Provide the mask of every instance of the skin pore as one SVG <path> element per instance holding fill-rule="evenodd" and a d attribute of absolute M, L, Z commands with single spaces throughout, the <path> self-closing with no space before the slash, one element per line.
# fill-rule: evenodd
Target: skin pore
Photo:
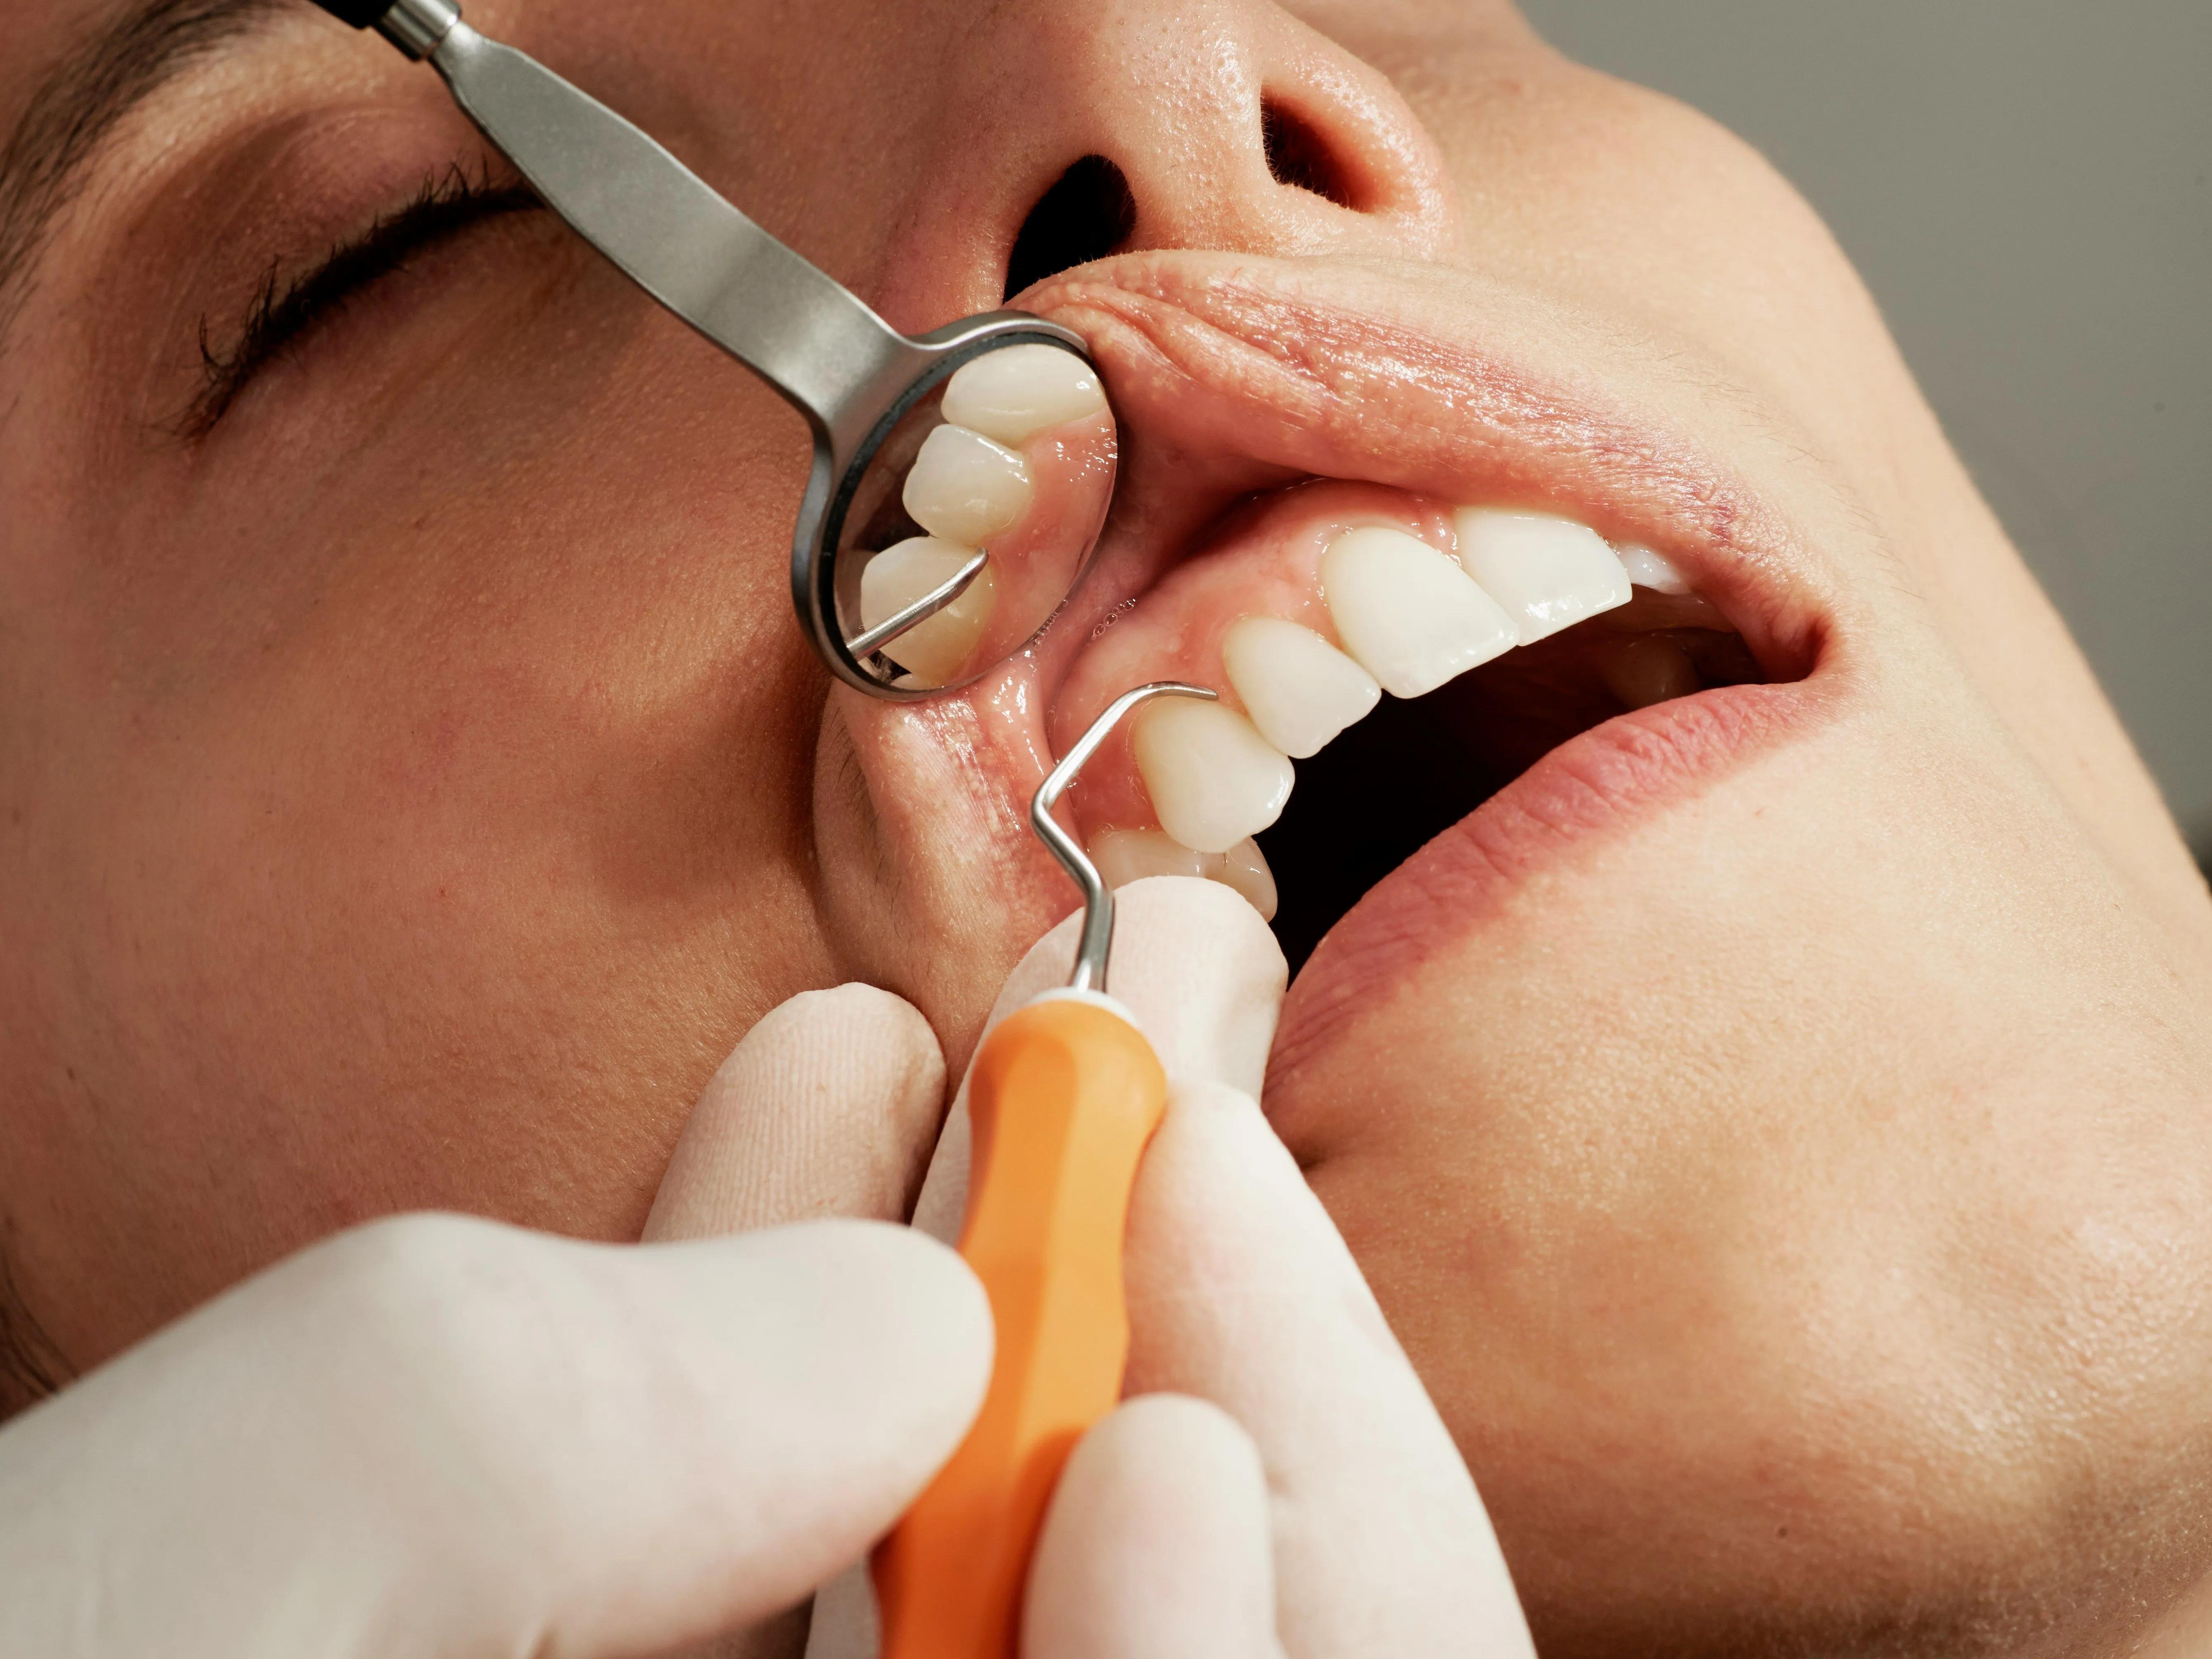
<path fill-rule="evenodd" d="M 108 133 L 12 277 L 0 368 L 0 1188 L 19 1406 L 290 1249 L 370 1215 L 449 1206 L 596 1238 L 635 1237 L 691 1101 L 740 1034 L 795 992 L 864 978 L 915 1003 L 960 1066 L 1001 976 L 1070 901 L 1021 818 L 1048 756 L 1158 653 L 1106 630 L 1111 616 L 1201 620 L 1314 477 L 1442 501 L 1542 507 L 1663 549 L 1728 615 L 1771 682 L 1657 706 L 1568 744 L 1348 916 L 1291 988 L 1266 1106 L 1359 1257 L 1475 1471 L 1546 1654 L 2102 1655 L 2149 1633 L 2212 1561 L 2212 903 L 2084 665 L 1948 448 L 1854 276 L 1806 208 L 1745 149 L 1681 107 L 1559 61 L 1502 4 L 1021 4 L 588 6 L 507 0 L 469 14 L 637 120 L 758 220 L 908 330 L 993 307 L 1030 208 L 1079 157 L 1109 156 L 1134 204 L 1120 249 L 1022 296 L 1091 339 L 1121 422 L 1124 481 L 1091 582 L 1031 654 L 968 694 L 896 708 L 830 690 L 790 622 L 784 545 L 807 459 L 798 417 L 536 210 L 465 215 L 276 347 L 209 408 L 257 305 L 424 194 L 507 182 L 431 75 L 304 6 L 270 5 L 197 51 Z M 0 123 L 123 14 L 106 0 L 8 1 Z M 1262 106 L 1295 114 L 1304 184 L 1270 173 Z"/>

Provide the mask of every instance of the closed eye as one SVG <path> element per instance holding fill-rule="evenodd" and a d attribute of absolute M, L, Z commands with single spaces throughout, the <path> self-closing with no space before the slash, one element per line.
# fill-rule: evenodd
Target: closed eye
<path fill-rule="evenodd" d="M 503 216 L 543 206 L 528 186 L 471 177 L 457 164 L 443 179 L 426 180 L 417 196 L 401 210 L 379 217 L 362 234 L 333 246 L 318 265 L 288 282 L 279 282 L 278 264 L 273 262 L 228 347 L 218 349 L 211 342 L 210 321 L 204 316 L 198 331 L 204 383 L 176 426 L 185 438 L 202 438 L 218 422 L 255 375 L 386 276 L 404 269 L 410 259 L 470 228 Z"/>

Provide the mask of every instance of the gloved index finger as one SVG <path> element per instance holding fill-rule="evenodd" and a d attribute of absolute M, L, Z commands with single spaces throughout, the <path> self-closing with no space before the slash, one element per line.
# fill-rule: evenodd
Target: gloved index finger
<path fill-rule="evenodd" d="M 664 1178 L 643 1235 L 647 1242 L 713 1236 L 833 1215 L 903 1221 L 932 1153 L 945 1097 L 945 1066 L 934 1034 L 920 1012 L 889 992 L 858 983 L 793 996 L 755 1024 L 701 1094 Z"/>
<path fill-rule="evenodd" d="M 1287 964 L 1271 931 L 1248 902 L 1219 883 L 1182 876 L 1140 879 L 1116 890 L 1117 920 L 1106 990 L 1132 1012 L 1173 1085 L 1222 1082 L 1256 1096 L 1262 1081 L 1287 977 Z M 930 1166 L 913 1218 L 914 1225 L 949 1243 L 957 1237 L 966 1200 L 970 1134 L 964 1079 Z M 991 1027 L 1045 991 L 1066 982 L 1082 922 L 1079 909 L 1041 939 L 1008 977 L 990 1016 Z"/>

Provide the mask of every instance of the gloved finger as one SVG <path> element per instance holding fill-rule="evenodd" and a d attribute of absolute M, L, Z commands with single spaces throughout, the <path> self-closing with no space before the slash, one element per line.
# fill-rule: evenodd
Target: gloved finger
<path fill-rule="evenodd" d="M 98 1654 L 100 1659 L 294 1659 L 295 1655 L 620 1659 L 702 1638 L 790 1604 L 889 1526 L 954 1447 L 981 1403 L 992 1351 L 988 1309 L 977 1282 L 951 1254 L 902 1228 L 834 1221 L 680 1245 L 620 1248 L 581 1244 L 459 1218 L 410 1217 L 343 1234 L 257 1277 L 0 1431 L 0 1653 Z"/>
<path fill-rule="evenodd" d="M 1219 1079 L 1253 1091 L 1260 1088 L 1287 977 L 1286 963 L 1271 931 L 1247 902 L 1221 884 L 1191 878 L 1145 878 L 1116 890 L 1117 919 L 1107 989 L 1133 1012 L 1171 1079 Z M 913 1216 L 913 1226 L 949 1243 L 957 1237 L 965 1206 L 970 1160 L 971 1133 L 965 1079 L 940 1135 Z M 880 1644 L 872 1597 L 864 1568 L 855 1568 L 824 1588 L 816 1601 L 807 1659 L 867 1659 Z M 1030 951 L 1005 982 L 988 1024 L 990 1027 L 1069 976 L 1082 921 L 1079 909 L 1054 927 Z"/>
<path fill-rule="evenodd" d="M 1106 990 L 1131 1010 L 1173 1083 L 1220 1081 L 1256 1095 L 1261 1085 L 1287 977 L 1287 964 L 1270 929 L 1247 902 L 1222 884 L 1194 878 L 1158 877 L 1139 880 L 1115 890 L 1118 914 Z M 957 1237 L 966 1200 L 971 1133 L 964 1079 L 915 1209 L 913 1224 L 947 1242 Z M 1009 976 L 992 1012 L 992 1027 L 1045 990 L 1066 983 L 1083 921 L 1079 909 L 1044 936 Z"/>
<path fill-rule="evenodd" d="M 1155 1394 L 1128 1401 L 1088 1431 L 1066 1464 L 1036 1547 L 1024 1603 L 1021 1650 L 1024 1659 L 1277 1659 L 1268 1492 L 1258 1453 L 1249 1436 L 1218 1408 L 1184 1396 Z"/>
<path fill-rule="evenodd" d="M 945 1066 L 934 1034 L 919 1011 L 888 992 L 859 983 L 793 997 L 759 1021 L 715 1073 L 699 1099 L 660 1187 L 643 1236 L 649 1241 L 707 1237 L 829 1215 L 903 1220 L 915 1195 L 937 1135 L 945 1096 Z"/>
<path fill-rule="evenodd" d="M 1218 1084 L 1177 1089 L 1141 1168 L 1133 1198 L 1126 1265 L 1133 1340 L 1126 1389 L 1187 1392 L 1219 1405 L 1255 1437 L 1273 1491 L 1279 1632 L 1293 1659 L 1362 1659 L 1370 1654 L 1450 1652 L 1526 1658 L 1534 1649 L 1487 1517 L 1455 1445 L 1330 1219 L 1250 1097 Z"/>

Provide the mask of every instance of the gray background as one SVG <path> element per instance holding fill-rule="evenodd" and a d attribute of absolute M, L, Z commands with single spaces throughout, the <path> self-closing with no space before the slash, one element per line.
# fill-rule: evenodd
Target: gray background
<path fill-rule="evenodd" d="M 1571 56 L 1694 104 L 1759 147 L 1822 213 L 1869 284 L 1954 444 L 2079 639 L 2203 860 L 2212 860 L 2212 0 L 1523 0 L 1534 25 Z"/>

